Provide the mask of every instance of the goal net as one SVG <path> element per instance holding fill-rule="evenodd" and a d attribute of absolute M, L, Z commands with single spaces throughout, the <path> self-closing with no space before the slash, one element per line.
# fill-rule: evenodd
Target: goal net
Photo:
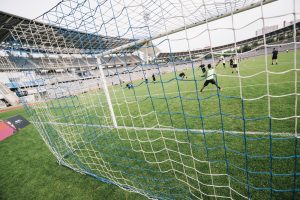
<path fill-rule="evenodd" d="M 99 180 L 154 199 L 291 199 L 299 196 L 300 189 L 299 128 L 298 69 L 299 43 L 299 2 L 295 0 L 167 0 L 64 0 L 36 19 L 22 22 L 9 31 L 12 36 L 11 49 L 7 50 L 8 57 L 1 58 L 2 66 L 12 73 L 11 84 L 44 141 L 60 163 L 78 172 L 90 175 Z"/>

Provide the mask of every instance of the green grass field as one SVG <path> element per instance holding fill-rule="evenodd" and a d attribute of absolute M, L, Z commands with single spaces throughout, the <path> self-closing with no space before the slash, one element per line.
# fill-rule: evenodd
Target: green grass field
<path fill-rule="evenodd" d="M 185 72 L 189 78 L 183 81 L 175 79 L 174 73 L 164 75 L 154 83 L 145 84 L 140 81 L 133 82 L 137 86 L 133 91 L 117 86 L 110 87 L 110 93 L 118 125 L 124 128 L 112 129 L 112 122 L 103 91 L 93 91 L 81 95 L 49 101 L 44 104 L 38 104 L 29 110 L 32 122 L 41 122 L 36 125 L 45 141 L 50 145 L 56 157 L 64 164 L 79 171 L 105 178 L 128 189 L 134 189 L 147 195 L 167 199 L 196 199 L 196 197 L 208 199 L 218 196 L 239 199 L 249 198 L 256 199 L 295 199 L 299 194 L 300 185 L 299 162 L 299 139 L 294 138 L 295 130 L 299 133 L 299 126 L 295 126 L 295 89 L 295 77 L 300 78 L 293 70 L 294 66 L 292 53 L 280 53 L 279 65 L 268 66 L 269 76 L 265 72 L 264 57 L 257 57 L 242 61 L 240 67 L 240 75 L 250 77 L 241 79 L 228 68 L 217 67 L 218 81 L 223 90 L 218 94 L 214 86 L 209 85 L 203 93 L 198 92 L 204 82 L 200 77 L 201 73 L 197 68 L 193 71 L 190 66 Z M 143 196 L 126 192 L 114 186 L 97 182 L 88 176 L 83 176 L 58 165 L 31 125 L 12 137 L 0 143 L 2 161 L 0 174 L 1 180 L 0 191 L 4 199 L 32 198 L 65 199 L 81 198 L 139 199 Z M 17 111 L 1 114 L 1 119 L 21 111 Z M 272 118 L 268 117 L 268 101 L 270 101 L 270 111 Z M 269 94 L 277 97 L 261 97 L 269 92 Z M 274 133 L 281 133 L 270 135 L 270 129 Z M 260 134 L 250 134 L 253 132 L 260 132 Z M 240 99 L 241 92 L 244 100 Z M 171 126 L 176 129 L 169 130 Z"/>
<path fill-rule="evenodd" d="M 0 166 L 0 199 L 66 199 L 145 199 L 143 196 L 125 191 L 115 186 L 97 181 L 90 176 L 82 175 L 60 165 L 58 165 L 57 161 L 47 147 L 34 127 L 31 125 L 4 141 L 0 142 L 0 155 L 1 159 Z M 20 114 L 28 118 L 28 116 L 23 109 L 16 110 L 0 114 L 0 119 L 2 120 L 14 115 Z"/>

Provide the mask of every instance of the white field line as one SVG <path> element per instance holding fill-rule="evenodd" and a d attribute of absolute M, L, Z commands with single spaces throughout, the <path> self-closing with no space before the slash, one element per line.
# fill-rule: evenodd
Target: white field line
<path fill-rule="evenodd" d="M 261 71 L 251 75 L 241 76 L 239 77 L 242 79 L 252 78 L 261 74 L 266 73 L 273 74 L 277 75 L 286 74 L 290 72 L 296 71 L 300 71 L 300 69 L 291 69 L 289 70 L 277 72 L 271 71 L 265 71 L 267 70 Z M 235 78 L 238 77 L 234 75 L 218 74 L 219 77 L 230 77 Z"/>
<path fill-rule="evenodd" d="M 35 122 L 37 123 L 41 123 L 53 125 L 70 126 L 79 126 L 88 127 L 105 128 L 112 129 L 110 130 L 117 129 L 122 130 L 122 129 L 142 131 L 172 131 L 172 132 L 176 131 L 181 132 L 185 132 L 200 133 L 219 133 L 220 135 L 224 131 L 220 130 L 214 130 L 204 129 L 206 130 L 198 129 L 185 129 L 181 128 L 163 127 L 164 126 L 156 127 L 138 127 L 118 126 L 116 127 L 104 125 L 86 124 L 63 123 L 55 122 Z M 246 133 L 245 133 L 241 131 L 232 131 L 224 130 L 225 135 L 227 133 L 236 134 L 257 135 L 270 135 L 270 133 L 268 132 L 250 131 L 246 131 Z M 295 134 L 294 133 L 282 132 L 271 132 L 271 135 L 284 136 L 295 136 Z"/>

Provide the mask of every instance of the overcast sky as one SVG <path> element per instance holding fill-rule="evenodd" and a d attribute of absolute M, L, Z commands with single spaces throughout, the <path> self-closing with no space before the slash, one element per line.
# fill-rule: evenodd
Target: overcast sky
<path fill-rule="evenodd" d="M 175 40 L 186 38 L 184 33 L 173 34 L 170 38 L 172 39 L 171 44 L 172 51 L 180 51 L 180 49 L 188 50 L 188 44 L 190 45 L 190 49 L 200 49 L 207 46 L 215 46 L 227 44 L 234 42 L 234 33 L 232 29 L 232 17 L 228 17 L 209 23 L 209 29 L 213 29 L 210 32 L 211 40 L 211 44 L 209 38 L 209 32 L 204 30 L 207 29 L 206 25 L 199 26 L 188 30 L 189 43 L 185 40 Z M 257 19 L 262 17 L 261 7 L 257 8 L 253 9 L 234 15 L 233 19 L 234 27 L 241 30 L 235 30 L 236 41 L 239 41 L 250 38 L 255 36 L 256 30 L 263 28 L 263 20 L 256 21 Z M 279 28 L 283 27 L 283 20 L 288 22 L 293 21 L 294 17 L 292 13 L 294 9 L 293 4 L 293 0 L 279 0 L 279 1 L 272 3 L 263 6 L 263 12 L 265 20 L 264 19 L 265 26 L 269 26 L 278 25 Z M 296 18 L 299 19 L 300 17 L 300 1 L 296 0 Z M 165 45 L 161 45 L 160 49 L 166 49 Z"/>
<path fill-rule="evenodd" d="M 8 13 L 27 18 L 32 19 L 33 19 L 41 15 L 53 7 L 62 0 L 0 0 L 0 10 Z"/>
<path fill-rule="evenodd" d="M 214 46 L 226 44 L 234 42 L 234 34 L 232 30 L 232 21 L 231 16 L 208 24 L 210 29 L 217 29 L 210 32 L 211 42 L 209 40 L 209 34 L 205 26 L 200 26 L 188 30 L 187 34 L 190 42 L 187 42 L 185 32 L 180 32 L 169 37 L 171 40 L 170 44 L 173 51 L 184 51 L 188 49 L 188 43 L 190 50 L 199 49 L 210 45 Z M 26 18 L 33 19 L 39 16 L 50 9 L 57 4 L 61 0 L 0 0 L 0 10 L 6 12 Z M 262 16 L 261 8 L 259 7 L 242 13 L 235 15 L 233 20 L 235 28 L 240 28 L 246 26 L 246 27 L 236 31 L 236 41 L 238 41 L 255 36 L 255 31 L 263 27 L 263 20 L 254 21 Z M 265 19 L 265 26 L 278 25 L 280 29 L 283 25 L 283 21 L 292 21 L 293 17 L 292 13 L 294 9 L 293 4 L 294 0 L 279 0 L 275 2 L 264 6 L 263 11 Z M 158 47 L 164 52 L 169 52 L 169 46 L 168 42 L 163 42 Z M 296 7 L 297 19 L 299 19 L 300 7 L 300 0 L 296 0 Z M 158 40 L 153 43 L 157 44 L 163 40 Z"/>

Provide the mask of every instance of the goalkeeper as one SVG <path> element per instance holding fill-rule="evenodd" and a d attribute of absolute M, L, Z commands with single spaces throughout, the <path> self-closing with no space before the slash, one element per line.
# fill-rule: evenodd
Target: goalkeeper
<path fill-rule="evenodd" d="M 212 68 L 211 64 L 209 64 L 207 65 L 208 69 L 206 72 L 206 79 L 202 88 L 201 88 L 200 92 L 203 92 L 203 89 L 210 83 L 217 86 L 217 87 L 220 91 L 221 89 L 218 85 L 215 80 L 216 74 L 215 70 L 216 69 Z"/>

